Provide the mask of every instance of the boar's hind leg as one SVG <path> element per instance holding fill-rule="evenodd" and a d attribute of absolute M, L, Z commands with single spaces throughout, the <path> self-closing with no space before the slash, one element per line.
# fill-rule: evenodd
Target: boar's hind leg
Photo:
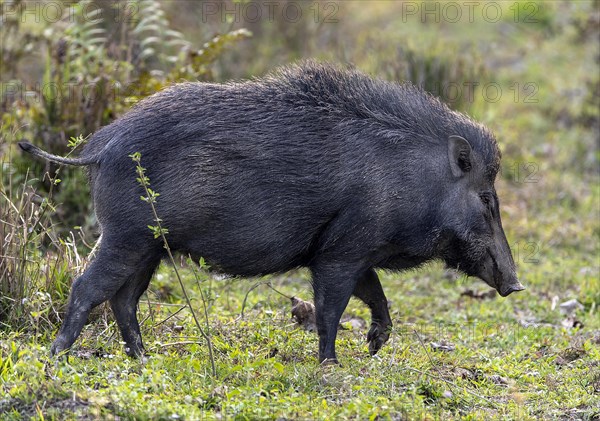
<path fill-rule="evenodd" d="M 140 269 L 140 264 L 144 262 L 143 254 L 138 247 L 137 250 L 132 246 L 119 247 L 109 239 L 104 237 L 97 256 L 83 274 L 74 281 L 69 298 L 66 315 L 57 337 L 51 346 L 51 354 L 56 355 L 68 349 L 78 337 L 92 309 L 100 304 L 113 297 L 118 290 L 129 280 L 133 278 Z"/>
<path fill-rule="evenodd" d="M 359 268 L 352 268 L 352 264 L 323 262 L 322 261 L 311 265 L 317 328 L 319 336 L 319 362 L 336 363 L 335 343 L 339 322 L 353 292 L 361 271 Z"/>
<path fill-rule="evenodd" d="M 392 325 L 387 303 L 381 284 L 376 273 L 373 269 L 369 269 L 359 278 L 354 290 L 353 295 L 360 299 L 370 308 L 372 317 L 372 324 L 367 336 L 367 340 L 369 344 L 369 350 L 371 355 L 375 354 L 389 338 L 389 331 Z"/>
<path fill-rule="evenodd" d="M 140 298 L 147 288 L 150 282 L 152 276 L 160 261 L 160 256 L 151 256 L 148 260 L 140 264 L 138 272 L 124 284 L 110 300 L 110 304 L 121 332 L 122 337 L 125 342 L 125 350 L 128 355 L 134 357 L 141 357 L 144 353 L 144 348 L 137 316 L 137 306 Z"/>

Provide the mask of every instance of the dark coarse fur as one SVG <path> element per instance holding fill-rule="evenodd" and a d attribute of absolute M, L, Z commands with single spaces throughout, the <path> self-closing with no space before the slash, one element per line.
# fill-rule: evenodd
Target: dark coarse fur
<path fill-rule="evenodd" d="M 500 288 L 502 270 L 497 269 L 489 282 L 476 268 L 498 241 L 489 221 L 499 219 L 493 183 L 499 167 L 500 153 L 491 132 L 410 84 L 401 85 L 372 79 L 360 72 L 312 62 L 282 69 L 261 79 L 229 84 L 187 83 L 174 85 L 140 102 L 129 113 L 96 133 L 86 146 L 78 164 L 88 163 L 93 200 L 103 235 L 99 255 L 73 287 L 68 316 L 53 347 L 54 353 L 70 347 L 92 307 L 109 298 L 131 354 L 141 354 L 142 346 L 134 307 L 165 251 L 146 226 L 153 222 L 150 207 L 139 199 L 143 191 L 136 180 L 135 167 L 129 155 L 138 151 L 154 190 L 160 193 L 156 209 L 169 233 L 167 237 L 172 249 L 206 259 L 214 269 L 241 276 L 268 274 L 307 265 L 312 271 L 320 341 L 320 360 L 335 359 L 334 342 L 336 325 L 352 293 L 363 300 L 373 311 L 373 324 L 368 337 L 373 354 L 387 340 L 390 321 L 387 302 L 373 268 L 407 269 L 437 257 Z M 472 215 L 486 212 L 478 196 L 485 191 L 493 195 L 488 222 Z M 504 266 L 492 255 L 488 270 Z M 469 205 L 469 192 L 477 193 L 477 205 Z M 450 141 L 452 135 L 463 139 Z"/>

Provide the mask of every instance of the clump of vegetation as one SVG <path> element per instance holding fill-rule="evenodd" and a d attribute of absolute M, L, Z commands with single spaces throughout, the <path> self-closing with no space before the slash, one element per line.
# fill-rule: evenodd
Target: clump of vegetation
<path fill-rule="evenodd" d="M 11 330 L 32 329 L 37 332 L 47 332 L 53 330 L 55 324 L 60 318 L 59 312 L 68 293 L 71 276 L 81 270 L 85 261 L 80 255 L 76 246 L 78 240 L 73 233 L 64 239 L 58 236 L 53 227 L 52 214 L 55 208 L 50 195 L 41 198 L 33 187 L 36 181 L 27 173 L 24 181 L 16 185 L 11 185 L 11 167 L 10 162 L 1 161 L 0 182 L 0 330 Z M 59 180 L 55 178 L 52 182 L 56 185 Z"/>

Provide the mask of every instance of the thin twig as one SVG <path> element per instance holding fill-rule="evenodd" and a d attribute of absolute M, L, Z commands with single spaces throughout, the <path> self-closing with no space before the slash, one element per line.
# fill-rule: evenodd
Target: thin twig
<path fill-rule="evenodd" d="M 198 285 L 198 289 L 199 289 L 203 306 L 206 323 L 206 332 L 208 337 L 210 338 L 210 329 L 208 311 L 203 291 L 199 281 L 199 276 L 194 265 L 191 265 L 194 276 Z M 214 368 L 214 354 L 212 345 L 212 341 L 208 342 L 209 353 L 210 357 L 213 362 L 213 370 Z M 191 256 L 188 256 L 191 261 Z M 216 371 L 215 374 L 216 376 Z"/>
<path fill-rule="evenodd" d="M 243 301 L 241 310 L 239 318 L 243 318 L 244 316 L 245 304 L 246 306 L 247 299 L 251 291 L 262 285 L 265 285 L 277 293 L 288 299 L 292 299 L 292 297 L 285 294 L 279 291 L 272 286 L 271 281 L 263 281 L 257 283 L 248 290 Z"/>
<path fill-rule="evenodd" d="M 168 317 L 161 321 L 157 323 L 152 327 L 155 328 L 165 323 L 169 320 L 175 316 L 184 309 L 187 307 L 185 306 L 181 306 L 181 307 L 171 314 Z"/>
<path fill-rule="evenodd" d="M 292 298 L 292 297 L 285 294 L 279 291 L 272 286 L 271 282 L 268 282 L 266 285 L 274 291 L 279 294 L 286 298 L 291 300 Z"/>
<path fill-rule="evenodd" d="M 414 328 L 413 331 L 419 341 L 425 352 L 430 363 L 434 369 L 438 372 L 439 376 L 435 376 L 423 371 L 409 367 L 405 367 L 408 369 L 428 376 L 445 382 L 446 383 L 451 386 L 453 394 L 457 394 L 453 388 L 454 387 L 460 387 L 453 382 L 444 378 L 442 374 L 434 363 L 426 347 L 421 338 Z M 478 394 L 465 387 L 464 390 L 469 393 L 481 399 L 486 401 L 491 404 L 496 408 L 498 404 L 488 398 Z"/>
<path fill-rule="evenodd" d="M 424 350 L 427 357 L 432 367 L 437 371 L 440 376 L 442 376 L 442 374 L 438 369 L 437 365 L 435 364 L 434 363 L 424 343 L 418 333 L 414 328 L 413 331 L 415 335 L 419 341 Z M 452 390 L 453 394 L 456 391 Z M 452 385 L 452 383 L 449 384 Z"/>
<path fill-rule="evenodd" d="M 268 284 L 269 282 L 262 281 L 257 283 L 248 290 L 245 296 L 243 301 L 241 310 L 239 318 L 243 318 L 244 316 L 245 304 L 246 306 L 247 299 L 251 291 L 262 285 Z"/>
<path fill-rule="evenodd" d="M 80 239 L 83 244 L 90 249 L 92 249 L 96 246 L 95 245 L 93 246 L 89 244 L 88 243 L 85 239 L 84 235 L 83 230 L 80 226 L 77 232 Z"/>
<path fill-rule="evenodd" d="M 161 348 L 171 346 L 182 345 L 199 344 L 199 342 L 197 341 L 179 341 L 181 342 L 176 342 L 161 344 L 155 346 L 155 348 Z"/>
<path fill-rule="evenodd" d="M 458 388 L 460 387 L 456 384 L 442 377 L 436 376 L 424 371 L 415 368 L 409 367 L 403 367 L 406 369 L 432 378 L 438 380 L 442 381 Z M 464 390 L 470 394 L 491 404 L 497 409 L 497 403 L 484 396 L 478 394 L 465 387 Z"/>
<path fill-rule="evenodd" d="M 185 308 L 187 306 L 183 304 L 168 303 L 157 301 L 150 301 L 149 303 L 156 306 L 175 307 L 181 307 Z"/>

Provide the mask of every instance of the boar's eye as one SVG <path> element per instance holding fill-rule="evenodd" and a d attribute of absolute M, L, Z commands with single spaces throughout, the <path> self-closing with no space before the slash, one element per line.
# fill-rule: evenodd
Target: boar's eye
<path fill-rule="evenodd" d="M 486 192 L 480 194 L 480 198 L 486 207 L 490 207 L 490 206 L 492 202 L 492 197 L 490 193 Z"/>

